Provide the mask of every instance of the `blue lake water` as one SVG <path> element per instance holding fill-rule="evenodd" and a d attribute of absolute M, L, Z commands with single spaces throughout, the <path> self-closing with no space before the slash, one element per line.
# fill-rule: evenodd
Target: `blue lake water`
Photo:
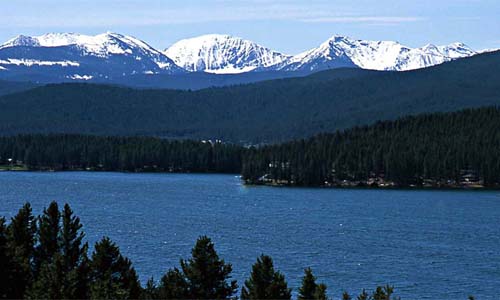
<path fill-rule="evenodd" d="M 372 289 L 375 285 L 389 283 L 395 286 L 397 294 L 404 299 L 466 299 L 470 293 L 478 299 L 499 299 L 500 289 L 500 191 L 437 191 L 320 189 L 245 187 L 235 175 L 141 174 L 74 172 L 49 173 L 29 172 L 0 172 L 0 215 L 12 217 L 24 202 L 30 201 L 37 215 L 53 200 L 69 203 L 83 222 L 88 241 L 93 243 L 105 235 L 110 236 L 133 262 L 142 280 L 152 276 L 158 279 L 168 268 L 179 265 L 179 259 L 188 257 L 198 235 L 207 235 L 212 238 L 220 255 L 233 265 L 233 275 L 241 286 L 257 256 L 263 253 L 273 256 L 277 268 L 283 272 L 296 293 L 305 267 L 311 267 L 320 281 L 328 285 L 330 295 L 338 299 L 344 289 L 356 295 L 364 288 Z"/>

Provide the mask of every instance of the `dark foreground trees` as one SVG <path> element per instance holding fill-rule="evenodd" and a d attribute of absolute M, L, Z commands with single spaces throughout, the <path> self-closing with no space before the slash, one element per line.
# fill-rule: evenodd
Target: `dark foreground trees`
<path fill-rule="evenodd" d="M 302 280 L 302 285 L 300 289 L 299 288 L 299 293 L 298 300 L 306 300 L 310 299 L 321 300 L 327 300 L 326 291 L 327 288 L 325 284 L 317 284 L 316 279 L 312 272 L 311 268 L 306 268 L 304 271 L 304 276 Z"/>
<path fill-rule="evenodd" d="M 176 268 L 168 270 L 162 278 L 158 289 L 153 286 L 147 292 L 146 298 L 153 298 L 156 296 L 163 299 L 230 299 L 236 294 L 237 288 L 237 284 L 235 280 L 230 280 L 231 276 L 232 268 L 231 264 L 226 264 L 223 259 L 220 259 L 210 238 L 202 235 L 197 241 L 191 252 L 193 256 L 186 260 L 180 260 L 181 270 Z"/>
<path fill-rule="evenodd" d="M 4 299 L 18 299 L 22 298 L 41 299 L 82 299 L 93 298 L 97 299 L 138 298 L 141 292 L 141 288 L 131 262 L 120 254 L 118 247 L 107 238 L 97 243 L 91 259 L 87 257 L 88 244 L 83 242 L 84 234 L 81 230 L 82 226 L 78 217 L 74 216 L 73 212 L 67 203 L 61 212 L 56 202 L 52 202 L 37 219 L 32 213 L 30 204 L 25 204 L 7 226 L 4 218 L 0 219 L 0 297 Z"/>
<path fill-rule="evenodd" d="M 121 255 L 119 249 L 109 238 L 105 237 L 99 242 L 95 246 L 90 265 L 90 275 L 89 279 L 90 291 L 90 297 L 94 299 L 138 299 L 141 293 L 141 287 L 136 273 L 132 266 L 131 261 Z"/>
<path fill-rule="evenodd" d="M 30 204 L 25 204 L 8 223 L 5 218 L 0 218 L 0 299 L 198 299 L 236 299 L 238 286 L 231 276 L 232 266 L 219 257 L 210 238 L 203 236 L 198 239 L 191 252 L 191 257 L 180 261 L 180 268 L 169 269 L 157 284 L 152 278 L 142 287 L 131 261 L 122 255 L 118 246 L 106 237 L 97 242 L 89 258 L 88 253 L 88 245 L 84 241 L 84 235 L 80 221 L 67 204 L 60 210 L 57 202 L 52 202 L 43 212 L 42 216 L 34 217 Z M 272 258 L 262 254 L 252 267 L 252 271 L 241 290 L 241 299 L 292 299 L 292 293 L 283 274 L 275 269 Z M 326 285 L 317 283 L 311 269 L 307 267 L 298 294 L 298 300 L 327 300 Z M 378 287 L 371 296 L 364 292 L 357 299 L 390 300 L 393 292 L 392 286 Z M 344 299 L 352 299 L 345 292 Z"/>
<path fill-rule="evenodd" d="M 242 299 L 291 299 L 291 290 L 287 285 L 284 275 L 278 271 L 274 270 L 273 262 L 271 257 L 262 254 L 257 260 L 257 261 L 252 267 L 252 272 L 249 279 L 245 281 L 245 285 L 242 289 L 241 296 Z"/>

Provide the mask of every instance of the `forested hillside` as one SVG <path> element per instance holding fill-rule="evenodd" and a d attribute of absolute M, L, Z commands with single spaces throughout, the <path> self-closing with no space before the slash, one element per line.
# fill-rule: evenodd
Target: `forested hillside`
<path fill-rule="evenodd" d="M 217 139 L 240 143 L 254 143 L 283 141 L 375 122 L 379 120 L 390 120 L 406 115 L 428 112 L 453 111 L 466 108 L 500 104 L 500 52 L 484 54 L 421 70 L 405 72 L 375 72 L 345 69 L 327 71 L 302 78 L 281 79 L 246 85 L 222 88 L 211 88 L 198 91 L 142 90 L 99 85 L 73 84 L 49 85 L 21 93 L 0 97 L 0 132 L 4 135 L 23 133 L 69 133 L 107 135 L 145 135 L 172 138 Z"/>
<path fill-rule="evenodd" d="M 307 186 L 372 186 L 387 187 L 398 186 L 455 187 L 459 186 L 472 187 L 500 187 L 500 108 L 485 108 L 454 113 L 426 115 L 406 118 L 391 122 L 389 121 L 379 122 L 375 125 L 356 128 L 333 134 L 322 134 L 309 139 L 249 150 L 245 155 L 242 174 L 247 183 Z"/>
<path fill-rule="evenodd" d="M 28 82 L 22 82 L 8 81 L 0 80 L 0 96 L 28 90 L 37 86 L 38 85 Z"/>
<path fill-rule="evenodd" d="M 241 146 L 219 142 L 182 140 L 174 141 L 143 137 L 112 137 L 73 135 L 25 135 L 0 138 L 0 164 L 4 169 L 57 170 L 88 170 L 150 172 L 202 172 L 241 173 L 247 184 L 259 184 L 310 186 L 354 186 L 399 187 L 415 186 L 426 187 L 500 187 L 500 108 L 491 107 L 450 113 L 440 113 L 408 117 L 394 121 L 383 121 L 371 126 L 358 127 L 329 134 L 322 134 L 308 139 L 267 146 L 245 148 Z"/>

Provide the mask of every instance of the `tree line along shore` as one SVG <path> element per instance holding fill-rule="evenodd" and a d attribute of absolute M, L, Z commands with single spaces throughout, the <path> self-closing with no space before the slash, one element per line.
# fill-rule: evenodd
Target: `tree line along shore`
<path fill-rule="evenodd" d="M 0 136 L 0 170 L 79 170 L 102 171 L 155 172 L 239 173 L 246 184 L 254 184 L 294 186 L 373 187 L 392 188 L 404 187 L 443 188 L 500 188 L 500 110 L 497 106 L 446 113 L 428 114 L 402 118 L 394 121 L 381 121 L 369 126 L 363 126 L 279 144 L 252 146 L 243 146 L 216 140 L 169 140 L 151 137 L 114 137 L 67 134 Z"/>

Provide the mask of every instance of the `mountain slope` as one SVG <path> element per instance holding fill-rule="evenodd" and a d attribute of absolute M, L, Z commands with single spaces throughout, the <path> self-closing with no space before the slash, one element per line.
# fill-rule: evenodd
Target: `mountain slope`
<path fill-rule="evenodd" d="M 238 73 L 261 69 L 281 62 L 289 57 L 250 41 L 227 35 L 211 34 L 183 40 L 177 42 L 163 52 L 174 60 L 176 64 L 191 72 L 204 72 L 221 74 Z"/>
<path fill-rule="evenodd" d="M 37 87 L 37 85 L 29 82 L 16 82 L 6 81 L 0 80 L 0 96 L 14 93 L 28 90 Z"/>
<path fill-rule="evenodd" d="M 158 73 L 165 74 L 183 73 L 185 71 L 174 64 L 175 63 L 159 51 L 139 40 L 132 37 L 114 33 L 106 33 L 92 36 L 70 33 L 62 33 L 58 34 L 49 34 L 33 37 L 20 35 L 0 46 L 0 68 L 2 73 L 8 72 L 10 77 L 14 77 L 20 74 L 42 74 L 60 79 L 66 79 L 89 80 L 95 78 L 110 78 L 143 73 L 154 74 Z"/>
<path fill-rule="evenodd" d="M 175 138 L 221 139 L 237 142 L 273 142 L 308 136 L 321 132 L 327 132 L 382 120 L 394 119 L 405 115 L 429 112 L 452 111 L 472 107 L 500 105 L 500 92 L 497 85 L 500 80 L 500 52 L 494 52 L 446 63 L 435 67 L 405 72 L 378 72 L 363 70 L 344 69 L 321 72 L 308 77 L 274 80 L 240 86 L 208 89 L 198 91 L 138 90 L 108 86 L 81 84 L 50 85 L 33 89 L 29 91 L 0 97 L 0 132 L 4 134 L 25 133 L 81 133 L 107 135 L 151 135 Z M 335 76 L 339 72 L 360 72 L 365 75 Z"/>
<path fill-rule="evenodd" d="M 375 41 L 355 40 L 347 37 L 336 35 L 323 43 L 318 47 L 292 57 L 286 61 L 273 67 L 272 69 L 292 71 L 307 71 L 311 72 L 341 67 L 358 67 L 366 69 L 379 70 L 404 71 L 428 67 L 459 58 L 471 56 L 477 53 L 462 43 L 456 43 L 445 46 L 435 46 L 431 44 L 425 46 L 421 48 L 410 48 L 402 45 L 397 42 L 387 41 Z"/>

